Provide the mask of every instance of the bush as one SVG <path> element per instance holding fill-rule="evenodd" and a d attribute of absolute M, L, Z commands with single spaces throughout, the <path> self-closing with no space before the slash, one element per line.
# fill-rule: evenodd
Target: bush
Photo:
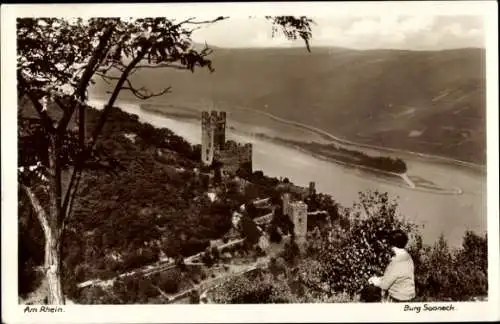
<path fill-rule="evenodd" d="M 239 276 L 216 288 L 212 292 L 214 303 L 229 304 L 250 304 L 273 303 L 285 303 L 292 302 L 290 289 L 287 285 L 280 282 L 276 282 L 270 274 L 264 273 L 260 273 L 255 277 L 248 275 Z"/>
<path fill-rule="evenodd" d="M 257 243 L 258 242 L 261 235 L 261 234 L 257 226 L 254 221 L 247 216 L 246 215 L 241 218 L 241 219 L 240 223 L 242 236 L 248 241 L 248 243 L 252 245 Z"/>
<path fill-rule="evenodd" d="M 197 290 L 193 290 L 189 296 L 189 303 L 192 304 L 199 304 L 200 302 L 200 295 Z"/>
<path fill-rule="evenodd" d="M 300 251 L 298 246 L 293 240 L 290 242 L 285 243 L 284 249 L 283 250 L 280 256 L 285 260 L 288 264 L 293 265 L 299 256 L 300 255 Z"/>
<path fill-rule="evenodd" d="M 282 241 L 282 237 L 278 232 L 277 228 L 275 225 L 271 225 L 269 228 L 269 236 L 270 242 L 276 243 L 280 243 Z"/>
<path fill-rule="evenodd" d="M 330 229 L 322 239 L 318 248 L 318 258 L 323 266 L 322 275 L 334 292 L 346 292 L 353 296 L 362 288 L 370 276 L 377 275 L 382 275 L 390 259 L 390 248 L 387 242 L 392 232 L 397 229 L 401 229 L 412 235 L 416 227 L 397 216 L 397 205 L 394 201 L 390 201 L 387 194 L 376 192 L 360 193 L 359 202 L 354 204 L 353 208 L 346 210 L 346 217 L 350 217 L 350 230 L 345 232 L 337 228 Z"/>
<path fill-rule="evenodd" d="M 427 247 L 413 248 L 411 252 L 415 261 L 416 273 L 416 285 L 418 300 L 427 301 L 444 301 L 448 300 L 459 301 L 471 300 L 473 297 L 486 296 L 488 292 L 487 259 L 487 236 L 481 237 L 469 231 L 465 234 L 462 247 L 454 252 L 449 247 L 442 236 L 433 247 Z"/>

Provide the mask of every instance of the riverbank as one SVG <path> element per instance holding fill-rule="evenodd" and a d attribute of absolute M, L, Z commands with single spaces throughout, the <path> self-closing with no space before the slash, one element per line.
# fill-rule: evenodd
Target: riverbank
<path fill-rule="evenodd" d="M 334 135 L 316 127 L 302 123 L 283 118 L 264 112 L 240 107 L 235 108 L 262 115 L 285 124 L 291 125 L 311 131 L 321 135 L 335 143 L 351 146 L 360 147 L 399 154 L 407 154 L 416 157 L 439 162 L 450 163 L 461 166 L 475 169 L 476 171 L 486 172 L 486 166 L 470 162 L 455 159 L 448 157 L 429 154 L 381 146 L 372 145 L 348 140 Z"/>
<path fill-rule="evenodd" d="M 363 171 L 372 175 L 380 181 L 383 181 L 403 188 L 425 192 L 446 195 L 459 195 L 463 193 L 463 189 L 456 187 L 446 188 L 438 185 L 428 180 L 423 179 L 419 177 L 419 181 L 417 182 L 413 180 L 414 176 L 409 176 L 408 172 L 400 173 L 387 171 L 359 164 L 351 163 L 337 159 L 331 156 L 327 156 L 310 149 L 306 146 L 298 142 L 294 142 L 276 138 L 271 138 L 261 134 L 260 136 L 270 141 L 274 141 L 282 145 L 285 145 L 300 151 L 306 154 L 310 154 L 315 157 L 322 160 L 338 164 Z"/>
<path fill-rule="evenodd" d="M 288 144 L 282 144 L 288 146 L 304 153 L 305 154 L 309 154 L 318 159 L 328 162 L 339 164 L 343 166 L 359 170 L 371 175 L 379 181 L 400 187 L 405 189 L 441 195 L 459 195 L 463 193 L 462 189 L 457 187 L 453 188 L 444 188 L 436 186 L 432 187 L 419 186 L 409 177 L 407 173 L 398 173 L 385 171 L 361 165 L 350 164 L 340 160 L 338 160 L 313 152 L 298 145 Z"/>
<path fill-rule="evenodd" d="M 463 234 L 468 229 L 482 234 L 487 230 L 486 203 L 486 175 L 465 167 L 429 161 L 409 155 L 404 159 L 409 168 L 408 176 L 418 187 L 426 184 L 420 179 L 427 179 L 445 188 L 462 188 L 462 194 L 439 194 L 434 190 L 424 190 L 410 189 L 401 178 L 384 180 L 382 176 L 373 176 L 368 172 L 329 161 L 289 146 L 248 135 L 242 135 L 239 131 L 244 130 L 254 134 L 264 132 L 269 136 L 278 136 L 283 129 L 278 126 L 274 130 L 264 127 L 235 123 L 229 120 L 226 134 L 228 139 L 243 143 L 248 142 L 253 143 L 253 162 L 255 170 L 261 170 L 268 176 L 277 178 L 286 176 L 295 184 L 307 187 L 310 181 L 314 181 L 318 191 L 332 196 L 336 202 L 349 207 L 358 197 L 359 191 L 376 190 L 387 193 L 397 199 L 401 215 L 426 228 L 422 233 L 424 242 L 434 242 L 443 234 L 452 247 L 461 247 Z M 140 121 L 148 123 L 155 127 L 167 128 L 193 145 L 201 144 L 201 131 L 198 112 L 192 114 L 192 118 L 171 118 L 162 113 L 154 113 L 140 108 L 141 101 L 119 101 L 115 104 L 126 112 L 137 115 Z M 319 135 L 308 137 L 305 131 L 293 132 L 293 127 L 287 127 L 285 136 L 293 140 L 298 138 L 306 140 L 319 137 Z M 89 103 L 99 109 L 102 108 L 103 100 L 95 99 Z M 271 126 L 267 121 L 254 118 L 252 124 Z"/>
<path fill-rule="evenodd" d="M 462 194 L 463 190 L 457 187 L 447 188 L 435 184 L 429 181 L 415 183 L 409 175 L 405 172 L 401 173 L 388 171 L 375 168 L 358 163 L 354 163 L 320 153 L 308 147 L 309 143 L 289 140 L 282 138 L 269 136 L 261 133 L 256 134 L 242 129 L 237 129 L 229 125 L 230 130 L 235 133 L 246 136 L 259 138 L 270 142 L 289 147 L 324 161 L 334 163 L 360 171 L 373 177 L 380 181 L 406 189 L 443 195 L 457 195 Z M 195 109 L 185 109 L 170 107 L 166 110 L 160 106 L 152 105 L 140 105 L 141 109 L 152 113 L 161 115 L 170 118 L 174 118 L 189 121 L 200 121 L 200 112 Z M 272 118 L 279 119 L 273 116 Z M 350 147 L 351 151 L 354 148 Z M 260 114 L 262 112 L 255 112 Z"/>

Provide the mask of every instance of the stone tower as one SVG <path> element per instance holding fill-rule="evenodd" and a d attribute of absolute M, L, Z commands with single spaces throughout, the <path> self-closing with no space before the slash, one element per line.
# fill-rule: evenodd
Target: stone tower
<path fill-rule="evenodd" d="M 306 240 L 307 230 L 307 205 L 301 201 L 290 203 L 289 216 L 294 225 L 294 232 L 296 241 L 298 245 L 304 244 Z"/>
<path fill-rule="evenodd" d="M 282 209 L 283 215 L 288 215 L 288 210 L 290 202 L 290 194 L 288 193 L 283 193 L 282 196 Z"/>
<path fill-rule="evenodd" d="M 312 181 L 309 184 L 309 196 L 314 196 L 312 195 L 316 194 L 315 183 L 316 182 Z"/>
<path fill-rule="evenodd" d="M 219 150 L 223 150 L 225 146 L 226 138 L 225 140 L 226 122 L 226 111 L 225 113 L 224 111 L 217 114 L 217 112 L 212 112 L 212 119 L 214 123 L 214 144 L 216 149 Z"/>
<path fill-rule="evenodd" d="M 203 111 L 202 114 L 202 133 L 201 131 L 202 140 L 201 155 L 202 163 L 206 165 L 211 165 L 214 157 L 214 125 L 211 117 L 207 111 Z"/>
<path fill-rule="evenodd" d="M 218 151 L 224 150 L 225 146 L 226 117 L 226 112 L 221 112 L 213 111 L 209 112 L 203 110 L 202 115 L 202 162 L 206 165 L 210 165 L 213 161 L 214 157 Z"/>
<path fill-rule="evenodd" d="M 246 143 L 243 147 L 243 152 L 240 161 L 241 164 L 246 166 L 248 172 L 252 173 L 253 171 L 253 145 L 250 143 Z"/>

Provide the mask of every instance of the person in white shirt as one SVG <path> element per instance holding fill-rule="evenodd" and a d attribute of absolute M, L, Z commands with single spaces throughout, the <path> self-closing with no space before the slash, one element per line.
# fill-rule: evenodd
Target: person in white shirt
<path fill-rule="evenodd" d="M 416 297 L 414 274 L 414 264 L 412 258 L 405 248 L 408 242 L 408 237 L 406 233 L 400 230 L 396 230 L 392 235 L 390 241 L 391 248 L 394 254 L 382 277 L 372 277 L 367 281 L 371 284 L 381 288 L 384 300 L 390 302 L 408 302 Z"/>

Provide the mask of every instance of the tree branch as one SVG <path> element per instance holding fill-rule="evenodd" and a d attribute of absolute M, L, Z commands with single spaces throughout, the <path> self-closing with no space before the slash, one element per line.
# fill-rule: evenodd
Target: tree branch
<path fill-rule="evenodd" d="M 46 236 L 49 230 L 49 224 L 48 217 L 46 212 L 43 208 L 41 203 L 34 193 L 31 189 L 31 188 L 21 183 L 19 184 L 28 197 L 30 201 L 32 206 Z"/>
<path fill-rule="evenodd" d="M 88 149 L 92 149 L 99 135 L 116 100 L 123 86 L 127 79 L 129 74 L 136 65 L 142 60 L 149 49 L 148 47 L 144 47 L 126 68 L 120 77 L 116 85 L 112 94 L 102 112 L 99 120 L 92 134 L 92 135 Z"/>
<path fill-rule="evenodd" d="M 70 111 L 70 107 L 76 104 L 77 103 L 70 103 L 68 108 L 68 106 L 61 100 L 61 98 L 56 97 L 55 100 L 56 104 L 64 111 L 63 117 L 60 119 L 57 127 L 57 131 L 61 134 L 65 131 L 71 117 Z"/>
<path fill-rule="evenodd" d="M 69 197 L 67 201 L 65 200 L 63 204 L 63 209 L 65 212 L 65 216 L 62 220 L 61 225 L 61 227 L 64 234 L 64 230 L 68 217 L 70 217 L 72 212 L 73 208 L 74 197 L 76 196 L 76 192 L 78 189 L 79 184 L 82 176 L 82 172 L 81 171 L 76 173 L 76 177 L 71 179 L 74 183 L 72 184 L 70 180 L 70 186 L 69 184 L 68 189 L 72 188 L 72 191 L 67 193 L 68 197 Z"/>
<path fill-rule="evenodd" d="M 196 17 L 192 17 L 185 20 L 173 26 L 174 27 L 178 27 L 184 24 L 200 25 L 203 24 L 211 24 L 219 21 L 224 20 L 229 18 L 229 16 L 223 17 L 225 16 L 220 16 L 216 18 L 211 20 L 199 21 L 192 21 L 197 18 Z"/>
<path fill-rule="evenodd" d="M 145 93 L 146 89 L 143 88 L 137 89 L 134 87 L 129 79 L 126 79 L 127 87 L 123 87 L 120 89 L 124 90 L 128 90 L 131 91 L 133 95 L 139 99 L 144 100 L 146 100 L 150 98 L 160 96 L 166 93 L 170 92 L 171 88 L 170 86 L 166 88 L 160 92 L 156 93 Z"/>
<path fill-rule="evenodd" d="M 107 29 L 100 38 L 99 43 L 83 73 L 82 77 L 78 85 L 76 90 L 79 101 L 73 104 L 71 109 L 65 113 L 59 125 L 58 129 L 66 129 L 67 126 L 75 110 L 80 106 L 83 101 L 85 97 L 85 91 L 93 75 L 95 68 L 98 64 L 101 58 L 106 54 L 106 50 L 109 40 L 110 40 L 115 28 L 115 24 L 111 26 L 107 27 Z"/>
<path fill-rule="evenodd" d="M 103 34 L 96 49 L 91 58 L 85 70 L 78 86 L 77 92 L 80 100 L 72 105 L 72 107 L 63 117 L 62 121 L 59 126 L 58 129 L 62 130 L 66 128 L 76 108 L 85 109 L 81 107 L 81 103 L 85 97 L 85 91 L 95 71 L 95 67 L 98 65 L 99 61 L 105 54 L 105 50 L 116 26 L 114 25 L 107 27 L 107 29 Z M 63 202 L 62 213 L 66 218 L 68 205 L 73 191 L 73 186 L 76 182 L 75 180 L 80 172 L 85 158 L 85 148 L 81 147 L 77 158 L 77 162 L 71 176 L 70 184 L 67 189 Z M 79 127 L 84 127 L 83 122 L 80 122 Z M 80 139 L 80 144 L 83 144 L 83 139 Z"/>
<path fill-rule="evenodd" d="M 97 125 L 92 133 L 92 136 L 88 147 L 82 149 L 80 155 L 74 168 L 71 177 L 70 182 L 67 189 L 63 204 L 63 213 L 65 216 L 61 223 L 64 224 L 65 218 L 69 215 L 68 211 L 68 207 L 71 207 L 75 195 L 77 190 L 85 160 L 89 155 L 94 146 L 112 108 L 122 88 L 123 84 L 127 79 L 129 72 L 142 60 L 148 49 L 144 48 L 139 54 L 127 67 L 119 79 L 113 93 L 108 101 L 107 105 L 104 108 Z"/>
<path fill-rule="evenodd" d="M 151 64 L 141 65 L 137 65 L 134 70 L 140 69 L 143 68 L 170 68 L 182 70 L 187 70 L 189 69 L 185 66 L 180 65 L 176 64 L 165 63 L 161 63 L 159 64 L 155 64 L 157 65 Z"/>

